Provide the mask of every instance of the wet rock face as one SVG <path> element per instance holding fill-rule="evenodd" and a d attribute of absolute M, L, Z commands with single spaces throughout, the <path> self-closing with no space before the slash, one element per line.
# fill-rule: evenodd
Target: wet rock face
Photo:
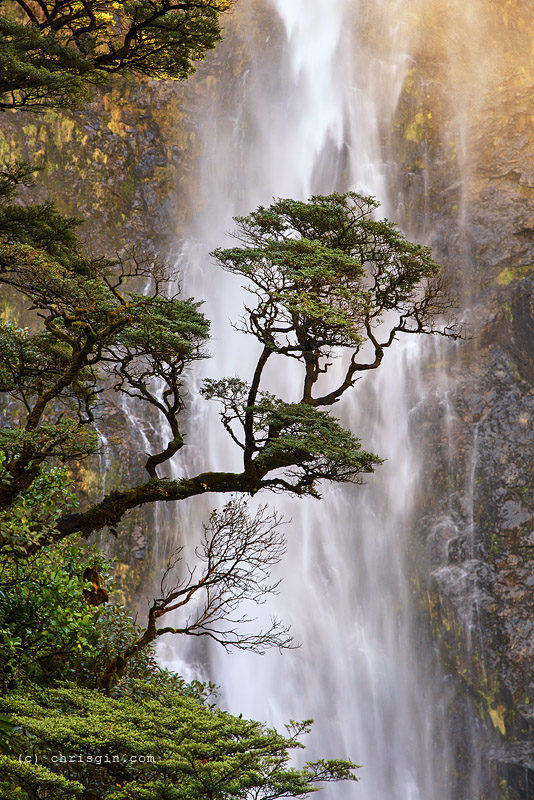
<path fill-rule="evenodd" d="M 485 798 L 527 798 L 534 793 L 534 744 L 532 738 L 534 715 L 534 178 L 534 71 L 530 50 L 532 3 L 480 3 L 479 10 L 493 36 L 494 59 L 486 63 L 486 76 L 477 98 L 464 89 L 462 67 L 445 35 L 427 45 L 421 40 L 407 87 L 399 105 L 393 146 L 400 169 L 396 184 L 405 194 L 404 216 L 407 228 L 432 244 L 435 256 L 448 271 L 468 324 L 469 341 L 441 351 L 439 368 L 427 359 L 428 397 L 414 417 L 414 434 L 424 445 L 422 474 L 429 476 L 421 490 L 417 545 L 425 554 L 421 569 L 429 575 L 430 615 L 442 649 L 445 668 L 455 680 L 462 706 L 462 713 L 452 714 L 452 731 L 460 745 L 475 733 L 478 738 Z M 417 115 L 432 119 L 414 144 L 413 121 Z M 477 31 L 471 30 L 473 49 L 477 51 Z M 474 753 L 462 766 L 473 770 Z M 459 797 L 472 797 L 459 788 Z"/>
<path fill-rule="evenodd" d="M 4 160 L 16 159 L 42 165 L 34 186 L 22 193 L 26 201 L 52 200 L 63 213 L 83 219 L 82 233 L 92 250 L 112 256 L 118 252 L 135 248 L 137 252 L 166 254 L 188 220 L 189 209 L 182 202 L 195 180 L 195 166 L 200 143 L 194 132 L 196 109 L 185 102 L 186 84 L 145 79 L 118 79 L 94 93 L 92 101 L 77 111 L 49 111 L 41 113 L 5 113 L 0 118 L 0 158 Z"/>

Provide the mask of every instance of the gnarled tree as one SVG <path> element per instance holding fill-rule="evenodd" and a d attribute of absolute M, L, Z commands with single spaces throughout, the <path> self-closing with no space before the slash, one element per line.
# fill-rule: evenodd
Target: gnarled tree
<path fill-rule="evenodd" d="M 75 460 L 94 446 L 93 409 L 99 395 L 112 377 L 114 389 L 155 407 L 170 427 L 168 444 L 147 456 L 147 482 L 109 492 L 100 502 L 60 519 L 57 526 L 57 538 L 79 531 L 88 534 L 105 526 L 115 527 L 129 509 L 157 501 L 175 501 L 203 493 L 255 493 L 262 489 L 317 496 L 320 481 L 357 482 L 381 461 L 377 456 L 362 450 L 359 440 L 328 411 L 354 384 L 359 374 L 380 367 L 384 354 L 399 334 L 435 334 L 452 337 L 461 335 L 456 325 L 440 322 L 450 306 L 428 248 L 409 242 L 390 221 L 373 219 L 377 201 L 351 193 L 312 197 L 308 203 L 284 199 L 237 220 L 240 247 L 215 251 L 214 256 L 224 268 L 245 278 L 253 300 L 242 319 L 241 328 L 260 342 L 261 351 L 251 376 L 206 382 L 203 394 L 222 403 L 222 422 L 233 442 L 243 450 L 241 472 L 204 472 L 178 480 L 159 478 L 158 467 L 178 455 L 183 445 L 180 416 L 186 408 L 182 384 L 184 370 L 203 356 L 209 326 L 196 301 L 166 294 L 165 278 L 155 265 L 102 261 L 85 257 L 68 223 L 52 225 L 48 239 L 26 219 L 24 233 L 14 241 L 7 223 L 0 223 L 0 281 L 18 291 L 42 319 L 42 329 L 33 334 L 4 323 L 1 328 L 0 387 L 19 407 L 18 425 L 2 429 L 0 443 L 6 454 L 0 491 L 0 508 L 7 506 L 36 479 L 41 465 L 49 459 Z M 300 362 L 304 366 L 300 402 L 290 402 L 269 392 L 264 379 L 266 363 L 274 358 Z M 151 287 L 142 295 L 126 289 L 129 277 L 145 275 Z M 331 364 L 343 355 L 346 366 L 343 378 L 336 380 Z M 6 198 L 4 216 L 8 222 L 14 214 Z"/>

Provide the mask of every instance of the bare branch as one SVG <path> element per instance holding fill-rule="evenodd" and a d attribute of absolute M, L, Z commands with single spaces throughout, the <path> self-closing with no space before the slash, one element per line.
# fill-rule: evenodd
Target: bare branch
<path fill-rule="evenodd" d="M 148 613 L 147 626 L 136 641 L 115 657 L 108 667 L 102 680 L 101 688 L 109 691 L 114 680 L 124 675 L 129 661 L 135 654 L 161 636 L 168 634 L 180 634 L 196 637 L 208 637 L 228 650 L 235 649 L 246 650 L 261 654 L 271 647 L 282 649 L 295 648 L 289 630 L 273 617 L 267 628 L 252 632 L 246 627 L 255 621 L 246 612 L 241 610 L 243 604 L 264 604 L 269 595 L 277 592 L 280 581 L 271 581 L 271 571 L 279 562 L 286 550 L 285 536 L 280 532 L 281 518 L 275 513 L 269 514 L 265 506 L 260 507 L 253 516 L 248 516 L 246 500 L 238 497 L 227 503 L 221 511 L 213 511 L 195 553 L 195 563 L 184 565 L 181 576 L 171 580 L 182 564 L 183 548 L 179 548 L 172 556 L 165 570 L 160 584 L 161 596 L 154 599 Z M 158 628 L 158 620 L 174 611 L 177 616 L 174 624 Z"/>

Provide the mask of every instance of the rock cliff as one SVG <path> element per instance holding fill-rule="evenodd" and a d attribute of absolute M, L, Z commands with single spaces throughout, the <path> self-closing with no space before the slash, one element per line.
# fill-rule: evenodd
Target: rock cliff
<path fill-rule="evenodd" d="M 424 474 L 429 476 L 420 498 L 415 547 L 424 547 L 426 561 L 418 566 L 427 576 L 427 607 L 451 682 L 451 728 L 460 769 L 458 797 L 469 797 L 475 772 L 484 788 L 484 796 L 494 798 L 496 787 L 502 798 L 528 798 L 534 786 L 534 745 L 531 738 L 534 719 L 534 570 L 534 496 L 533 475 L 534 453 L 534 295 L 534 78 L 532 2 L 457 4 L 453 2 L 422 7 L 418 14 L 413 60 L 397 111 L 395 125 L 385 146 L 392 148 L 397 169 L 393 183 L 404 202 L 404 225 L 433 246 L 436 259 L 445 265 L 463 311 L 468 339 L 456 347 L 442 347 L 429 354 L 426 368 L 427 394 L 414 420 L 413 436 L 423 443 Z"/>

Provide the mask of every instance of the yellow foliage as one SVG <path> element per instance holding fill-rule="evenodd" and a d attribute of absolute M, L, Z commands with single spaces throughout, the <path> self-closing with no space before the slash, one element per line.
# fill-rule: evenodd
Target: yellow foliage
<path fill-rule="evenodd" d="M 534 264 L 530 264 L 526 265 L 523 265 L 519 267 L 507 269 L 500 272 L 496 279 L 496 283 L 501 286 L 505 286 L 508 285 L 515 280 L 521 280 L 534 271 Z"/>
<path fill-rule="evenodd" d="M 505 721 L 504 717 L 506 710 L 505 706 L 500 704 L 495 708 L 489 708 L 489 715 L 493 724 L 495 728 L 499 730 L 502 735 L 505 736 L 506 730 Z"/>
<path fill-rule="evenodd" d="M 422 110 L 419 110 L 416 114 L 412 122 L 407 127 L 405 133 L 405 137 L 408 141 L 412 141 L 417 143 L 420 142 L 423 137 L 424 131 L 424 115 Z"/>

